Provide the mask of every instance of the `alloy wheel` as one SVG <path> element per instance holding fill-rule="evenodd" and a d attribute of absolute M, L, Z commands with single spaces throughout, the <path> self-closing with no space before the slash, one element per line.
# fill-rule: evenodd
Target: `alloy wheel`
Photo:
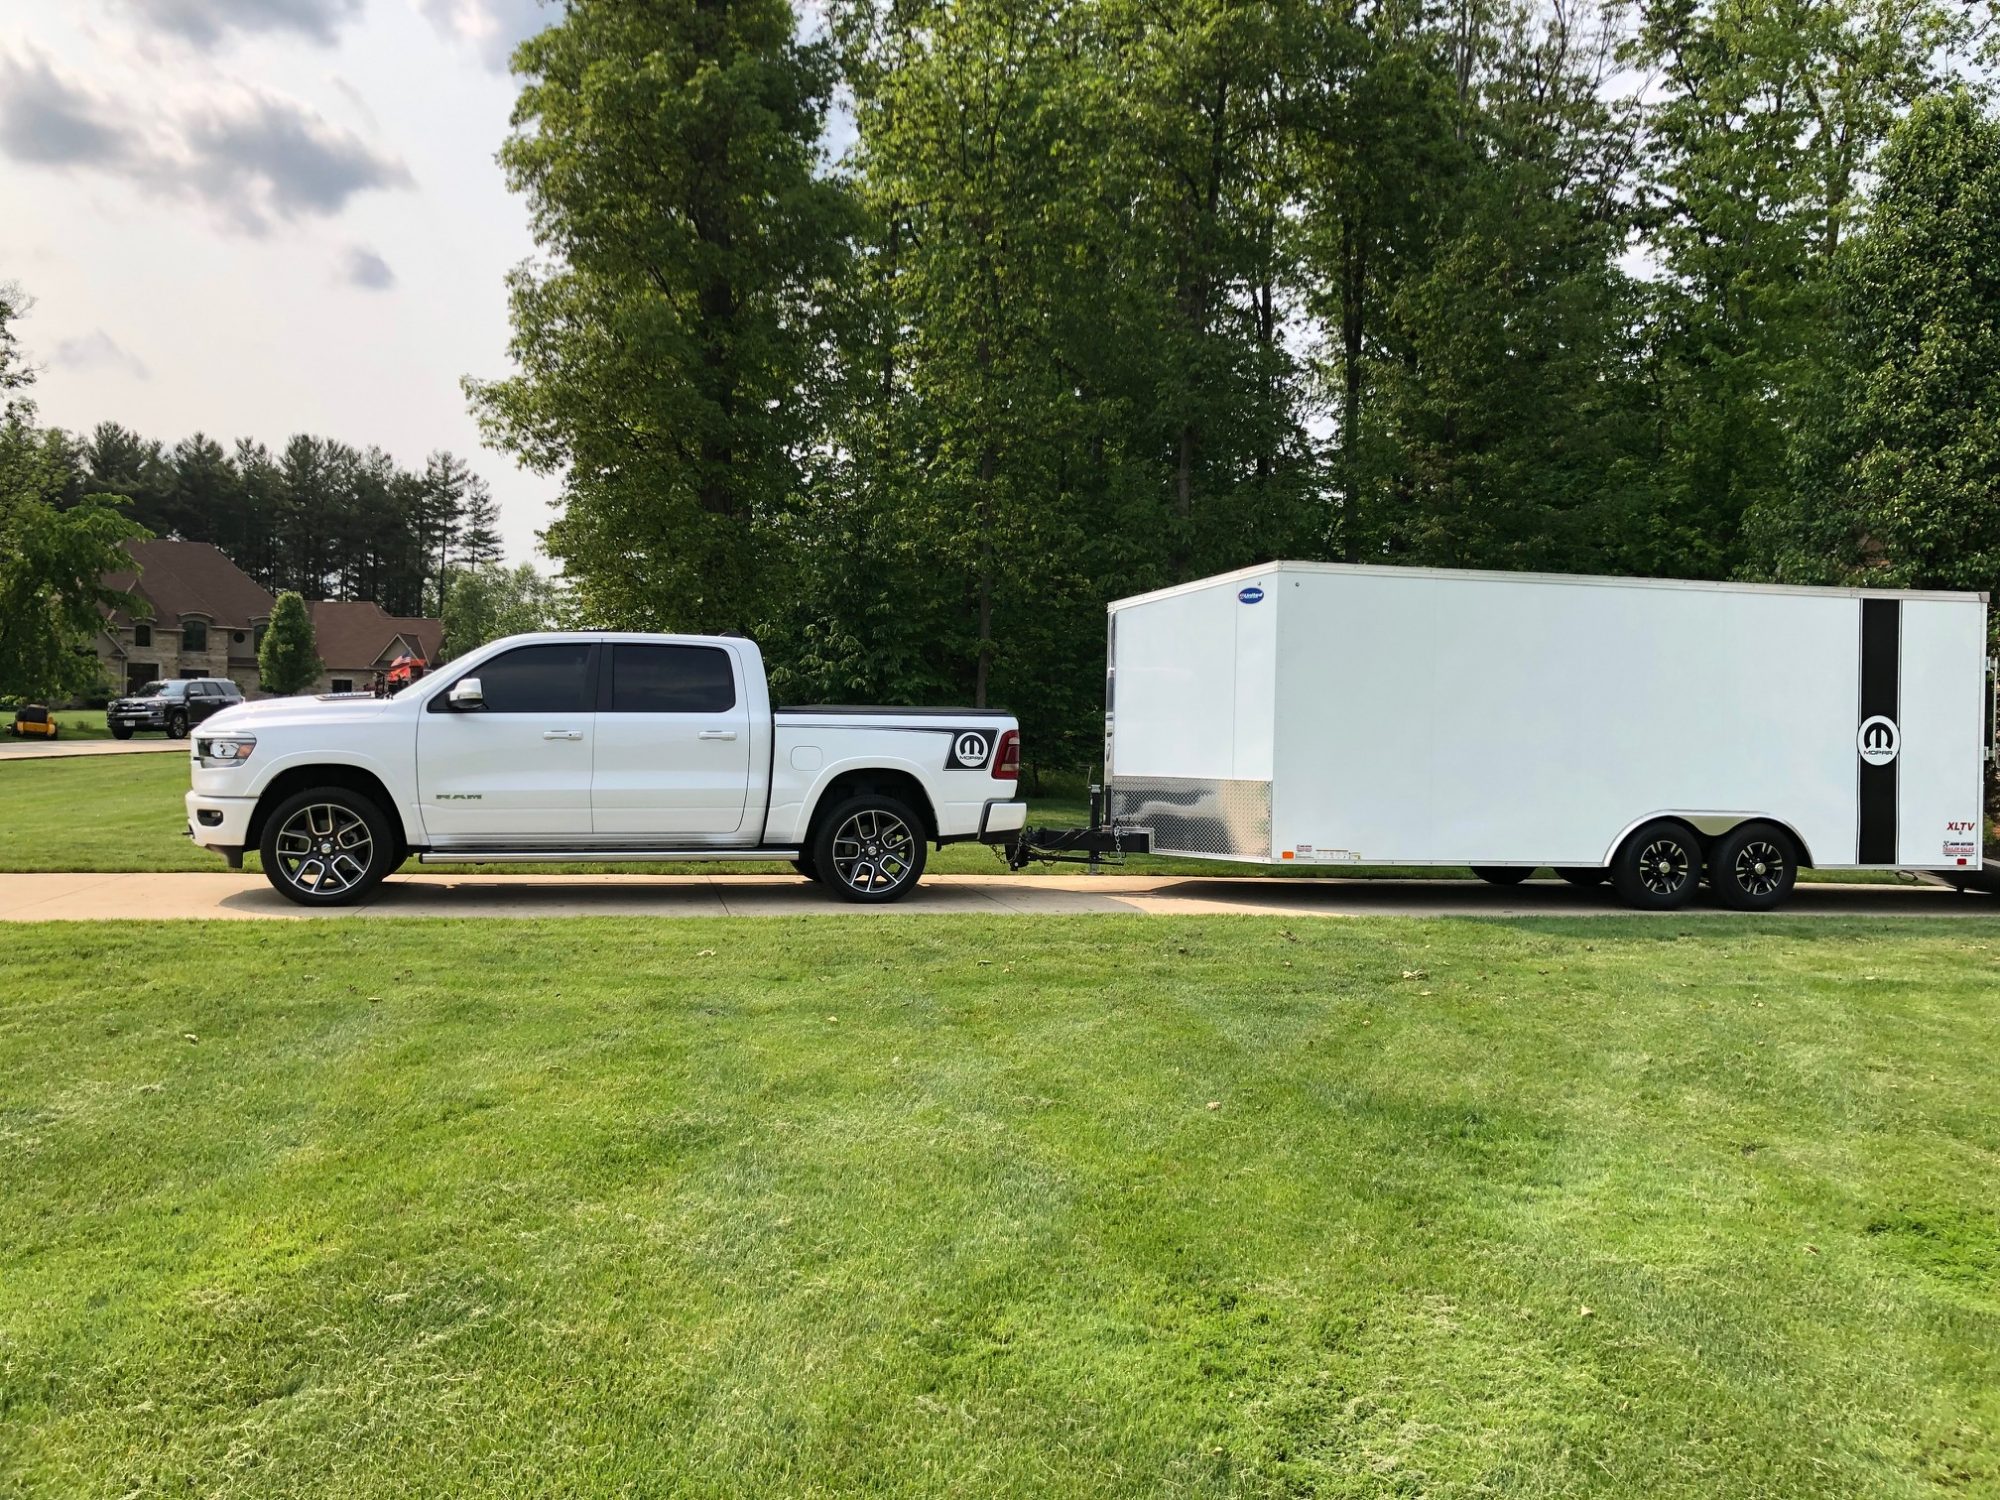
<path fill-rule="evenodd" d="M 890 890 L 909 879 L 914 870 L 914 837 L 908 825 L 892 813 L 877 808 L 865 808 L 851 815 L 836 830 L 831 845 L 834 873 L 841 882 L 859 893 L 874 894 Z"/>
<path fill-rule="evenodd" d="M 297 889 L 314 895 L 331 896 L 351 891 L 364 882 L 373 858 L 373 839 L 366 822 L 351 809 L 338 804 L 318 803 L 299 808 L 282 825 L 276 837 L 277 862 L 283 877 Z"/>
<path fill-rule="evenodd" d="M 1679 892 L 1688 881 L 1692 870 L 1692 860 L 1687 848 L 1677 840 L 1663 837 L 1653 840 L 1640 853 L 1637 870 L 1639 881 L 1647 891 L 1662 897 L 1671 896 Z"/>
<path fill-rule="evenodd" d="M 1786 872 L 1785 853 L 1769 840 L 1754 839 L 1745 843 L 1738 851 L 1733 863 L 1733 876 L 1740 890 L 1747 895 L 1761 897 L 1772 895 L 1781 888 Z"/>

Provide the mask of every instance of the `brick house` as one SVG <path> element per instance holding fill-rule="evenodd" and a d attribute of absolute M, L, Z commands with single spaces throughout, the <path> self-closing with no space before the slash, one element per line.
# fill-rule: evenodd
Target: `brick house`
<path fill-rule="evenodd" d="M 273 597 L 210 543 L 151 540 L 124 544 L 138 567 L 106 576 L 107 585 L 135 593 L 152 607 L 150 616 L 133 617 L 123 609 L 108 613 L 95 642 L 107 681 L 121 692 L 163 678 L 221 677 L 231 679 L 250 697 L 259 693 L 258 648 L 274 605 Z M 377 673 L 405 653 L 435 664 L 441 648 L 442 626 L 438 620 L 393 617 L 373 602 L 310 601 L 318 653 L 326 668 L 315 691 L 368 691 Z"/>

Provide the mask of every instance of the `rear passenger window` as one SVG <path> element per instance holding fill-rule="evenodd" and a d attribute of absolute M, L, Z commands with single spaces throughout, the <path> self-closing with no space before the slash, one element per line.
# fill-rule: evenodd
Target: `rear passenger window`
<path fill-rule="evenodd" d="M 722 713 L 734 708 L 737 699 L 729 652 L 719 648 L 676 645 L 613 644 L 612 649 L 611 711 L 631 713 Z"/>
<path fill-rule="evenodd" d="M 589 713 L 588 641 L 518 647 L 478 666 L 470 675 L 479 678 L 485 710 L 490 713 Z"/>

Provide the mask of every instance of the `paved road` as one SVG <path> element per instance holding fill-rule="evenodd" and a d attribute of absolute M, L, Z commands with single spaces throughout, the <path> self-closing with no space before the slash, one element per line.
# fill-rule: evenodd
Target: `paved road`
<path fill-rule="evenodd" d="M 914 896 L 892 907 L 858 907 L 836 900 L 802 879 L 770 876 L 481 876 L 425 874 L 393 876 L 361 906 L 309 912 L 282 899 L 257 875 L 229 873 L 81 874 L 0 874 L 0 920 L 353 917 L 790 916 L 825 914 L 918 916 L 937 913 L 1052 915 L 1095 913 L 1185 914 L 1246 913 L 1291 917 L 1384 916 L 1570 917 L 1618 913 L 1608 893 L 1581 891 L 1551 880 L 1500 890 L 1474 881 L 1310 880 L 1204 878 L 941 876 L 929 878 Z M 1797 916 L 1903 916 L 2000 918 L 2000 898 L 1955 893 L 1935 885 L 1879 886 L 1815 884 L 1800 887 L 1786 913 Z M 1733 915 L 1703 904 L 1678 915 L 1724 918 Z"/>
<path fill-rule="evenodd" d="M 186 757 L 189 753 L 189 741 L 136 736 L 128 741 L 106 740 L 67 740 L 59 738 L 53 742 L 14 739 L 9 737 L 0 740 L 0 761 L 87 757 L 92 756 L 174 752 Z"/>

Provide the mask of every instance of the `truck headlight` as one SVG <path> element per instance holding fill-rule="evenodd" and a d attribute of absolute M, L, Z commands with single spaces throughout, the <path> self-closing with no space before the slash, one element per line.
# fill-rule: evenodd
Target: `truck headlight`
<path fill-rule="evenodd" d="M 257 742 L 253 736 L 227 736 L 197 740 L 197 754 L 201 765 L 206 768 L 219 768 L 239 765 L 252 756 Z"/>

